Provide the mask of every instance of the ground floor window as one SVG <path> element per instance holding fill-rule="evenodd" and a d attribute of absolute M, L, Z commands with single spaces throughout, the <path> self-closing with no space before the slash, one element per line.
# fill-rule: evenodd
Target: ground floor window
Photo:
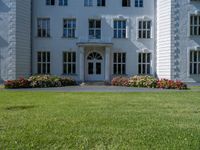
<path fill-rule="evenodd" d="M 151 62 L 151 54 L 149 53 L 139 53 L 138 56 L 138 74 L 150 74 L 150 70 L 151 64 L 150 66 Z"/>
<path fill-rule="evenodd" d="M 50 74 L 50 52 L 44 51 L 46 52 L 38 52 L 37 55 L 37 73 L 40 74 Z"/>
<path fill-rule="evenodd" d="M 190 51 L 190 74 L 193 75 L 198 75 L 196 74 L 200 75 L 200 51 Z"/>
<path fill-rule="evenodd" d="M 75 74 L 76 72 L 76 52 L 64 52 L 63 55 L 63 73 L 66 74 Z"/>
<path fill-rule="evenodd" d="M 117 52 L 119 53 L 114 53 L 113 56 L 113 74 L 116 75 L 126 74 L 126 53 L 121 53 Z"/>

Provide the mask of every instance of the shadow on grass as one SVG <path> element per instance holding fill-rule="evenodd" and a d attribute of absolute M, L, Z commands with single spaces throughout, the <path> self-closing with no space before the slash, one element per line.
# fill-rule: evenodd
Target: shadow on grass
<path fill-rule="evenodd" d="M 36 106 L 32 105 L 28 105 L 30 106 L 10 106 L 5 108 L 6 110 L 13 111 L 25 110 L 34 108 Z"/>

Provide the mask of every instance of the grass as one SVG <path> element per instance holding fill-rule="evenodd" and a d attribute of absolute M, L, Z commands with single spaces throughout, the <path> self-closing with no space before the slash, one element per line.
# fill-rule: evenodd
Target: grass
<path fill-rule="evenodd" d="M 195 150 L 200 149 L 200 92 L 182 92 L 148 93 L 74 93 L 28 92 L 20 92 L 0 91 L 0 149 L 13 149 L 17 150 L 28 149 L 42 149 L 46 150 L 63 149 L 72 149 L 77 150 L 86 149 L 108 150 L 149 149 L 186 149 L 184 150 L 193 149 Z"/>
<path fill-rule="evenodd" d="M 194 86 L 190 87 L 191 90 L 196 89 L 200 89 L 200 86 Z"/>

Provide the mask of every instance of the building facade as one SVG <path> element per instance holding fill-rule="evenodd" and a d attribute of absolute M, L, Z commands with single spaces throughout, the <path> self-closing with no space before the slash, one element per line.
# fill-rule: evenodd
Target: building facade
<path fill-rule="evenodd" d="M 68 76 L 72 77 L 78 81 L 110 81 L 112 77 L 122 75 L 127 76 L 148 74 L 161 78 L 180 80 L 187 82 L 200 82 L 200 1 L 196 0 L 32 0 L 8 0 L 0 0 L 0 62 L 1 80 L 14 79 L 23 76 L 29 76 L 33 74 L 49 74 L 61 76 Z"/>

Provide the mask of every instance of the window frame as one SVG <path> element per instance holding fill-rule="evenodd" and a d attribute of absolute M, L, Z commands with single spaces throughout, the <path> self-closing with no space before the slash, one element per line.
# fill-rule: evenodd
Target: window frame
<path fill-rule="evenodd" d="M 131 0 L 124 0 L 120 1 L 122 2 L 122 7 L 128 8 L 126 7 L 131 7 Z M 125 4 L 126 2 L 126 6 Z"/>
<path fill-rule="evenodd" d="M 200 14 L 190 14 L 189 17 L 189 36 L 192 37 L 199 37 L 200 35 Z M 194 17 L 197 17 L 197 24 L 194 23 Z M 194 34 L 195 28 L 196 26 L 196 32 L 197 34 L 196 35 Z M 191 24 L 192 20 L 193 20 L 193 24 Z M 192 18 L 193 16 L 193 19 Z"/>
<path fill-rule="evenodd" d="M 88 36 L 89 38 L 87 39 L 92 40 L 96 40 L 94 39 L 99 40 L 100 40 L 102 36 L 102 32 L 101 34 L 102 31 L 102 20 L 100 19 L 89 19 L 88 22 Z M 95 27 L 90 28 L 90 21 L 95 21 L 93 23 Z M 97 28 L 97 21 L 100 21 L 100 28 Z M 100 34 L 99 36 L 101 37 L 97 37 L 98 33 L 97 35 L 98 32 L 96 31 L 101 31 L 99 32 Z M 94 34 L 93 33 L 93 37 L 90 33 L 91 33 L 92 30 Z"/>
<path fill-rule="evenodd" d="M 76 34 L 77 22 L 76 18 L 64 18 L 63 21 L 63 38 L 67 38 L 72 39 L 76 38 Z M 66 23 L 67 25 L 67 26 L 66 28 L 65 25 L 65 20 L 66 22 L 70 21 L 70 23 L 71 27 L 68 26 L 70 24 Z M 72 35 L 74 36 L 69 36 L 69 32 L 70 30 L 72 34 L 73 33 Z M 67 30 L 66 36 L 65 34 L 65 30 Z"/>
<path fill-rule="evenodd" d="M 50 23 L 50 18 L 40 17 L 38 18 L 37 19 L 37 37 L 42 38 L 50 38 L 51 36 L 50 30 L 50 26 L 51 22 Z M 45 22 L 46 20 L 46 27 L 45 25 L 46 29 L 45 27 L 44 29 L 46 33 L 44 35 L 43 30 L 43 22 Z M 39 28 L 39 24 L 41 27 L 40 29 Z M 40 32 L 40 36 L 39 34 L 39 31 L 40 30 L 41 30 Z"/>
<path fill-rule="evenodd" d="M 61 6 L 68 6 L 68 0 L 58 0 L 58 5 Z"/>
<path fill-rule="evenodd" d="M 136 8 L 140 8 L 144 7 L 144 0 L 135 0 L 135 6 Z"/>
<path fill-rule="evenodd" d="M 46 0 L 46 6 L 55 6 L 56 5 L 56 0 Z M 54 3 L 53 2 L 54 2 Z M 52 4 L 53 3 L 53 4 Z"/>
<path fill-rule="evenodd" d="M 106 7 L 106 0 L 97 0 L 97 7 Z"/>
<path fill-rule="evenodd" d="M 113 63 L 112 67 L 113 65 L 112 71 L 113 69 L 113 75 L 126 75 L 127 69 L 127 65 L 126 67 L 127 63 L 127 56 L 126 52 L 113 52 L 113 59 L 112 57 L 113 61 L 112 63 Z M 121 55 L 120 62 L 119 59 L 119 53 Z M 116 73 L 115 70 L 115 64 L 116 66 Z M 125 61 L 123 61 L 123 58 L 125 58 Z M 115 54 L 116 56 L 116 62 L 115 59 Z M 120 65 L 120 69 L 119 67 Z"/>
<path fill-rule="evenodd" d="M 51 74 L 51 52 L 49 51 L 37 51 L 37 74 Z M 39 53 L 40 55 L 40 59 L 41 59 L 39 62 Z M 44 59 L 44 54 L 45 56 L 45 62 Z M 44 64 L 45 66 L 45 71 L 44 68 Z M 39 65 L 40 67 L 40 72 L 39 69 Z"/>
<path fill-rule="evenodd" d="M 152 32 L 153 28 L 152 30 L 153 23 L 151 19 L 146 19 L 138 18 L 137 21 L 137 39 L 152 39 L 153 38 L 152 36 Z M 144 21 L 146 25 L 146 28 L 142 28 L 144 27 Z M 148 21 L 150 24 L 150 28 L 148 28 Z M 142 22 L 141 25 L 141 30 L 140 28 L 140 22 Z M 139 33 L 141 31 L 141 36 L 140 38 L 140 33 Z M 149 32 L 149 38 L 148 35 L 148 30 Z M 145 32 L 145 37 L 144 35 Z"/>
<path fill-rule="evenodd" d="M 151 52 L 138 52 L 137 56 L 138 55 L 137 59 L 138 59 L 137 64 L 138 72 L 137 70 L 138 74 L 139 75 L 151 75 L 152 70 L 151 68 L 152 54 Z M 143 66 L 144 65 L 145 67 L 145 71 L 142 69 L 144 69 Z M 149 56 L 149 63 L 148 60 L 148 54 Z M 143 59 L 145 56 L 145 60 Z M 148 71 L 149 69 L 149 73 Z"/>
<path fill-rule="evenodd" d="M 84 0 L 84 7 L 93 7 L 94 3 L 93 0 Z"/>
<path fill-rule="evenodd" d="M 70 75 L 75 75 L 77 71 L 77 53 L 74 51 L 64 51 L 63 54 L 63 74 Z M 69 57 L 69 53 L 70 55 L 70 60 L 68 59 Z M 71 70 L 70 71 L 69 66 L 71 66 Z"/>
<path fill-rule="evenodd" d="M 113 22 L 113 38 L 116 39 L 127 39 L 128 38 L 127 35 L 127 19 L 114 19 Z M 119 28 L 119 22 L 122 22 L 120 23 L 122 28 Z M 125 22 L 125 28 L 123 28 L 123 22 Z M 118 32 L 119 34 L 119 29 L 121 31 L 121 35 L 119 36 Z M 117 23 L 117 28 L 115 28 L 115 22 L 117 22 L 116 25 Z M 115 30 L 117 34 L 116 38 L 115 36 Z M 125 31 L 125 36 L 123 36 L 123 32 Z"/>

